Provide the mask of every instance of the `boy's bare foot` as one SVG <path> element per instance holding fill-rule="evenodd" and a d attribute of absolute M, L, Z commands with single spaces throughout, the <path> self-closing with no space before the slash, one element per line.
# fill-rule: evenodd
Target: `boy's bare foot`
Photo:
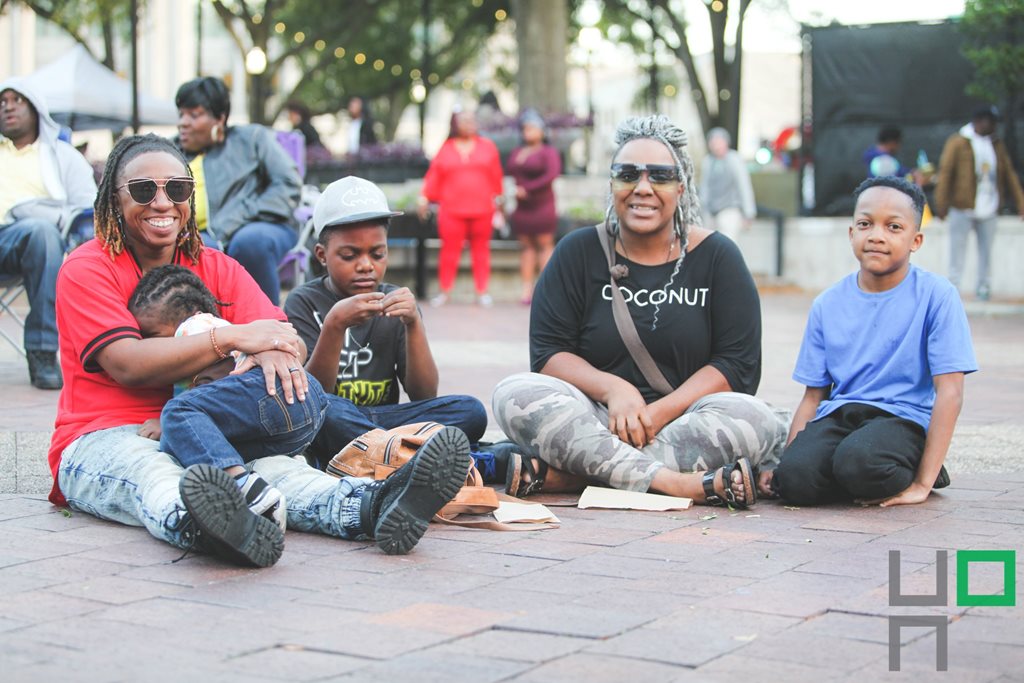
<path fill-rule="evenodd" d="M 780 496 L 774 487 L 774 469 L 770 470 L 763 470 L 758 473 L 757 478 L 758 495 L 767 499 L 775 499 Z"/>

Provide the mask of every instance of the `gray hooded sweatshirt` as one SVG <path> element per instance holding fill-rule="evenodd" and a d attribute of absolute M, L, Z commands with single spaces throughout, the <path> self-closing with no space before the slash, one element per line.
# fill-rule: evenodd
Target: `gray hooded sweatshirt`
<path fill-rule="evenodd" d="M 62 229 L 79 210 L 93 207 L 97 191 L 92 168 L 82 154 L 70 144 L 57 138 L 61 128 L 50 116 L 46 104 L 21 77 L 13 77 L 0 82 L 0 91 L 11 90 L 19 93 L 32 104 L 38 114 L 38 138 L 42 179 L 49 196 L 45 198 L 32 198 L 16 203 L 5 216 L 0 217 L 0 227 L 24 218 L 38 218 L 46 220 Z M 0 168 L 0 182 L 4 181 L 3 172 Z"/>

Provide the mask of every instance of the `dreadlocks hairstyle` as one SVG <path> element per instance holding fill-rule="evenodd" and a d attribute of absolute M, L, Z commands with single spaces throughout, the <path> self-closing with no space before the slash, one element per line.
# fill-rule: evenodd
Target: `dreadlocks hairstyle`
<path fill-rule="evenodd" d="M 678 202 L 673 218 L 673 231 L 680 241 L 680 251 L 670 278 L 662 290 L 667 291 L 672 285 L 682 266 L 688 246 L 689 225 L 701 225 L 700 206 L 694 181 L 694 164 L 686 148 L 688 135 L 663 114 L 643 117 L 631 117 L 620 123 L 616 130 L 614 138 L 616 150 L 612 157 L 613 161 L 626 144 L 636 139 L 652 139 L 661 142 L 672 154 L 684 191 Z M 620 228 L 618 218 L 615 212 L 613 196 L 609 192 L 605 223 L 605 227 L 613 241 L 618 238 Z M 628 276 L 628 268 L 616 266 L 611 275 L 616 279 Z M 655 307 L 651 330 L 656 330 L 660 308 L 659 302 Z"/>
<path fill-rule="evenodd" d="M 151 134 L 122 138 L 114 147 L 107 160 L 94 205 L 94 216 L 96 235 L 112 259 L 123 252 L 126 246 L 123 218 L 117 198 L 117 188 L 121 183 L 121 175 L 126 164 L 142 154 L 159 152 L 171 154 L 182 162 L 188 176 L 192 177 L 191 171 L 180 151 L 167 139 Z M 195 220 L 195 194 L 189 199 L 190 215 L 188 222 L 178 236 L 177 245 L 196 264 L 203 245 Z"/>
<path fill-rule="evenodd" d="M 137 317 L 143 313 L 151 313 L 163 322 L 176 326 L 195 313 L 207 313 L 220 316 L 220 307 L 228 305 L 217 300 L 198 276 L 192 271 L 180 265 L 169 264 L 156 267 L 145 274 L 140 280 L 128 302 L 128 310 Z"/>

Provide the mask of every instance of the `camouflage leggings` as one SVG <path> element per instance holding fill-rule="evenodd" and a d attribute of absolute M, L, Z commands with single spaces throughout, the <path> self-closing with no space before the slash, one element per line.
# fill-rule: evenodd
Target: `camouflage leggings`
<path fill-rule="evenodd" d="M 775 467 L 784 446 L 789 426 L 789 412 L 774 409 L 762 400 L 742 393 L 725 392 L 708 395 L 697 401 L 681 416 L 663 428 L 652 443 L 639 450 L 623 442 L 607 429 L 607 407 L 590 399 L 573 385 L 553 377 L 532 373 L 521 373 L 508 377 L 497 385 L 493 397 L 493 412 L 502 430 L 530 456 L 538 457 L 556 468 L 587 477 L 615 488 L 646 492 L 657 470 L 662 467 L 681 472 L 697 472 L 716 468 L 745 456 L 755 465 Z"/>

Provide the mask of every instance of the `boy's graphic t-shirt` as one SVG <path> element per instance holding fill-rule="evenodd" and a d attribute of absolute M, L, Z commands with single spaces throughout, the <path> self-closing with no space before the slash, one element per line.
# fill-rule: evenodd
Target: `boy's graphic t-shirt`
<path fill-rule="evenodd" d="M 335 386 L 323 388 L 358 405 L 368 406 L 398 403 L 400 398 L 399 382 L 405 375 L 406 360 L 405 325 L 399 318 L 375 317 L 360 325 L 347 329 Z M 328 276 L 324 275 L 290 292 L 285 303 L 285 312 L 311 353 L 319 338 L 323 323 L 332 307 L 341 299 L 326 286 L 325 281 Z M 387 294 L 396 289 L 395 285 L 382 283 L 377 291 Z"/>
<path fill-rule="evenodd" d="M 977 369 L 968 323 L 958 292 L 948 280 L 912 265 L 906 278 L 893 289 L 879 293 L 863 292 L 857 284 L 857 271 L 851 274 L 819 295 L 813 302 L 793 377 L 799 383 L 814 387 L 832 386 L 830 397 L 819 405 L 815 419 L 826 416 L 843 405 L 852 402 L 869 404 L 919 424 L 927 431 L 935 398 L 933 375 L 957 372 L 970 373 Z"/>
<path fill-rule="evenodd" d="M 677 387 L 708 364 L 722 372 L 733 391 L 754 394 L 759 384 L 761 364 L 761 323 L 759 298 L 753 279 L 733 241 L 718 233 L 712 233 L 686 256 L 670 287 L 668 286 L 676 261 L 654 266 L 640 265 L 617 254 L 617 263 L 628 265 L 629 275 L 618 282 L 640 338 L 671 385 Z M 637 387 L 649 403 L 661 396 L 650 387 L 632 358 L 615 325 L 612 310 L 611 286 L 607 261 L 594 228 L 582 228 L 566 236 L 559 243 L 535 290 L 530 320 L 531 369 L 538 373 L 552 356 L 562 351 L 578 355 L 597 369 L 619 376 Z"/>

